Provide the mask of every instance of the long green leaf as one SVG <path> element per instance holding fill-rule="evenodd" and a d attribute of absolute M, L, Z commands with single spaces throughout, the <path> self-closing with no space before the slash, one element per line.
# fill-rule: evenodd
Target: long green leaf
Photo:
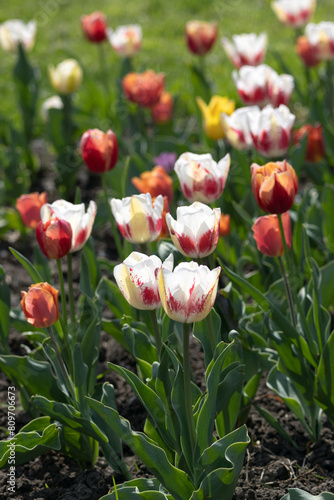
<path fill-rule="evenodd" d="M 30 261 L 18 251 L 10 247 L 11 248 L 9 248 L 12 254 L 13 254 L 26 270 L 29 274 L 34 283 L 44 282 L 42 277 L 38 271 Z"/>
<path fill-rule="evenodd" d="M 293 489 L 289 489 L 288 493 L 281 498 L 281 500 L 334 500 L 334 495 L 333 493 L 325 492 L 315 496 L 307 492 L 297 488 L 291 488 Z"/>

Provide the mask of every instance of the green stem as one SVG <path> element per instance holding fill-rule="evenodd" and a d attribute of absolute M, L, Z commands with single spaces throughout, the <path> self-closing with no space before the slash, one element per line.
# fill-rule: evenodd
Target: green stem
<path fill-rule="evenodd" d="M 334 120 L 334 87 L 333 74 L 333 70 L 332 61 L 330 60 L 326 62 L 327 66 L 326 69 L 327 75 L 328 95 L 329 106 L 330 112 L 330 119 Z"/>
<path fill-rule="evenodd" d="M 190 441 L 192 451 L 192 455 L 194 455 L 195 445 L 195 427 L 193 415 L 192 404 L 191 392 L 190 371 L 189 348 L 190 325 L 184 322 L 183 327 L 183 360 L 184 382 L 185 403 L 186 409 L 186 413 L 188 425 Z"/>
<path fill-rule="evenodd" d="M 65 365 L 62 358 L 61 354 L 59 350 L 56 342 L 51 328 L 47 328 L 50 336 L 51 342 L 55 352 L 61 371 L 63 375 L 67 391 L 71 399 L 72 399 L 74 403 L 76 400 L 72 391 L 73 388 Z"/>
<path fill-rule="evenodd" d="M 68 343 L 68 321 L 67 316 L 66 299 L 63 274 L 61 266 L 61 259 L 56 259 L 58 271 L 59 278 L 61 295 L 62 315 L 62 327 L 64 335 L 65 342 Z"/>
<path fill-rule="evenodd" d="M 68 274 L 68 279 L 69 297 L 70 311 L 71 323 L 72 341 L 73 346 L 75 342 L 76 330 L 76 321 L 75 306 L 74 302 L 73 281 L 72 260 L 72 253 L 67 254 Z"/>
<path fill-rule="evenodd" d="M 123 251 L 121 242 L 118 231 L 113 214 L 111 208 L 108 196 L 106 175 L 104 172 L 102 175 L 102 183 L 104 195 L 104 197 L 107 208 L 109 218 L 112 228 L 112 230 L 119 258 L 123 261 Z"/>
<path fill-rule="evenodd" d="M 293 326 L 296 327 L 296 320 L 295 309 L 293 300 L 293 296 L 288 278 L 289 277 L 291 278 L 292 274 L 290 265 L 289 253 L 286 240 L 281 214 L 277 214 L 283 246 L 284 254 L 286 261 L 288 273 L 288 277 L 286 275 L 284 267 L 282 261 L 280 265 L 282 264 L 282 268 L 281 268 L 285 285 L 290 309 L 291 319 Z"/>
<path fill-rule="evenodd" d="M 291 290 L 286 274 L 283 263 L 282 259 L 279 255 L 278 259 L 285 286 L 287 298 L 289 306 L 291 319 L 293 326 L 296 327 L 296 320 L 294 306 Z"/>
<path fill-rule="evenodd" d="M 69 94 L 67 95 L 63 95 L 61 96 L 63 103 L 63 107 L 64 119 L 63 123 L 64 131 L 65 144 L 72 144 L 73 127 L 72 124 L 72 96 L 73 95 Z"/>
<path fill-rule="evenodd" d="M 156 311 L 155 310 L 151 310 L 149 311 L 150 315 L 153 329 L 156 345 L 156 346 L 158 353 L 158 358 L 160 359 L 161 352 L 162 346 L 162 342 L 159 328 L 156 315 Z"/>

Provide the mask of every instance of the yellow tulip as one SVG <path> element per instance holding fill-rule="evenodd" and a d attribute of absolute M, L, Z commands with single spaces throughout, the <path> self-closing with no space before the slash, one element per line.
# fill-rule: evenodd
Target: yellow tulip
<path fill-rule="evenodd" d="M 235 110 L 235 102 L 227 97 L 223 97 L 215 95 L 213 96 L 208 104 L 205 103 L 201 97 L 197 97 L 196 101 L 202 113 L 203 117 L 203 124 L 206 135 L 212 139 L 216 140 L 224 137 L 224 130 L 220 119 L 221 113 L 225 113 L 230 116 Z"/>
<path fill-rule="evenodd" d="M 77 90 L 82 81 L 83 74 L 82 69 L 78 62 L 73 59 L 66 59 L 55 67 L 51 65 L 48 69 L 51 83 L 55 90 L 61 94 L 70 94 Z"/>

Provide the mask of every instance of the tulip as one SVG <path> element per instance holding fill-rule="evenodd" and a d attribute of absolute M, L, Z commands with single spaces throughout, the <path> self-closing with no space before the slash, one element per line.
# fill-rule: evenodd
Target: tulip
<path fill-rule="evenodd" d="M 156 165 L 162 166 L 165 170 L 167 172 L 173 171 L 174 170 L 174 166 L 177 158 L 177 153 L 175 152 L 163 152 L 158 156 L 154 157 L 153 161 L 154 161 Z"/>
<path fill-rule="evenodd" d="M 156 197 L 159 195 L 166 196 L 169 202 L 171 202 L 173 198 L 173 181 L 171 177 L 167 174 L 163 167 L 158 165 L 154 167 L 152 171 L 146 171 L 141 174 L 140 177 L 133 177 L 131 180 L 132 184 L 142 193 L 150 193 L 151 197 Z"/>
<path fill-rule="evenodd" d="M 270 162 L 262 166 L 253 163 L 251 166 L 251 182 L 253 194 L 257 202 L 261 209 L 272 214 L 280 214 L 289 210 L 293 204 L 295 196 L 298 190 L 298 181 L 296 173 L 293 167 L 285 161 Z"/>
<path fill-rule="evenodd" d="M 16 201 L 16 207 L 19 212 L 22 219 L 24 225 L 32 229 L 36 229 L 37 226 L 41 219 L 40 212 L 41 208 L 47 201 L 47 193 L 43 192 L 40 194 L 35 192 L 29 194 L 21 195 Z"/>
<path fill-rule="evenodd" d="M 160 258 L 154 255 L 149 257 L 143 253 L 133 252 L 122 262 L 124 263 L 115 266 L 113 273 L 117 284 L 126 300 L 135 308 L 141 310 L 154 310 L 161 307 L 161 303 L 157 279 L 158 273 L 162 265 Z M 173 263 L 173 257 L 172 253 L 163 265 L 172 271 Z"/>
<path fill-rule="evenodd" d="M 281 105 L 277 108 L 273 108 L 271 105 L 267 105 L 263 110 L 259 111 L 254 110 L 254 111 L 248 114 L 249 125 L 255 148 L 256 148 L 259 153 L 266 157 L 278 157 L 284 155 L 287 151 L 289 147 L 291 139 L 292 127 L 294 123 L 295 117 L 285 105 Z"/>
<path fill-rule="evenodd" d="M 200 201 L 204 203 L 212 203 L 219 198 L 224 189 L 230 166 L 230 156 L 228 154 L 217 163 L 213 159 L 211 154 L 205 154 L 199 155 L 188 152 L 182 154 L 177 161 L 175 165 L 175 170 L 180 182 L 182 191 L 185 197 L 189 202 Z"/>
<path fill-rule="evenodd" d="M 298 144 L 305 135 L 308 135 L 307 143 L 307 147 L 306 151 L 305 160 L 308 161 L 318 163 L 325 155 L 325 145 L 323 135 L 323 130 L 320 124 L 313 126 L 310 124 L 306 124 L 294 132 L 293 139 L 294 144 Z"/>
<path fill-rule="evenodd" d="M 288 105 L 292 92 L 294 88 L 294 79 L 291 75 L 287 74 L 282 74 L 274 77 L 270 79 L 268 91 L 269 91 L 269 100 L 273 107 L 279 107 L 281 104 Z"/>
<path fill-rule="evenodd" d="M 185 28 L 185 35 L 188 48 L 194 54 L 202 56 L 209 52 L 213 45 L 217 37 L 218 33 L 218 27 L 216 22 L 208 22 L 192 20 L 187 22 Z"/>
<path fill-rule="evenodd" d="M 94 201 L 90 201 L 87 212 L 85 214 L 85 207 L 84 203 L 78 204 L 73 204 L 64 200 L 58 200 L 50 204 L 45 204 L 41 210 L 41 217 L 44 224 L 55 217 L 56 217 L 70 224 L 72 231 L 72 237 L 71 241 L 70 252 L 74 252 L 80 250 L 84 245 L 90 236 L 95 218 L 97 209 L 96 203 Z"/>
<path fill-rule="evenodd" d="M 224 129 L 226 137 L 229 143 L 235 148 L 239 150 L 247 150 L 253 147 L 253 141 L 250 130 L 249 125 L 248 118 L 248 114 L 254 112 L 259 112 L 260 110 L 258 106 L 252 106 L 240 108 L 235 111 L 229 116 L 225 113 L 222 113 L 221 118 L 222 125 Z"/>
<path fill-rule="evenodd" d="M 157 124 L 162 124 L 171 121 L 173 114 L 173 110 L 174 104 L 172 95 L 168 92 L 163 92 L 158 102 L 151 107 L 151 113 L 153 122 Z"/>
<path fill-rule="evenodd" d="M 234 66 L 238 69 L 245 65 L 256 66 L 262 63 L 265 57 L 267 45 L 267 37 L 266 33 L 262 33 L 258 36 L 254 33 L 247 34 L 233 35 L 233 43 L 225 37 L 221 38 L 222 45 L 228 57 Z"/>
<path fill-rule="evenodd" d="M 55 95 L 50 97 L 45 100 L 44 101 L 41 108 L 41 112 L 42 118 L 44 122 L 45 123 L 49 121 L 49 110 L 52 109 L 58 109 L 60 110 L 64 108 L 63 102 L 59 95 Z"/>
<path fill-rule="evenodd" d="M 170 211 L 169 203 L 168 200 L 167 196 L 163 196 L 163 203 L 162 222 L 162 228 L 160 234 L 158 238 L 160 239 L 169 237 L 169 232 L 166 221 L 166 216 Z M 156 198 L 152 198 L 152 202 L 154 205 Z"/>
<path fill-rule="evenodd" d="M 230 233 L 230 215 L 226 214 L 221 214 L 220 224 L 219 229 L 219 233 L 221 237 L 225 237 L 226 236 Z"/>
<path fill-rule="evenodd" d="M 31 21 L 26 24 L 23 21 L 15 19 L 11 19 L 13 20 L 8 20 L 1 24 L 0 25 L 0 44 L 3 50 L 14 53 L 17 52 L 18 46 L 20 43 L 26 52 L 30 51 L 33 47 L 35 42 L 36 26 L 36 21 Z"/>
<path fill-rule="evenodd" d="M 228 115 L 231 115 L 235 109 L 235 102 L 226 97 L 222 97 L 215 95 L 211 99 L 208 105 L 198 96 L 196 100 L 199 107 L 202 113 L 203 117 L 204 130 L 207 136 L 214 140 L 217 140 L 224 137 L 224 129 L 221 123 L 220 117 L 222 112 Z"/>
<path fill-rule="evenodd" d="M 61 94 L 66 95 L 72 93 L 77 90 L 81 83 L 83 75 L 81 67 L 78 62 L 74 59 L 66 59 L 56 66 L 57 67 L 51 66 L 49 68 L 49 75 L 51 83 L 55 90 Z"/>
<path fill-rule="evenodd" d="M 218 280 L 221 269 L 220 267 L 211 270 L 206 266 L 199 266 L 197 263 L 193 262 L 179 264 L 173 271 L 166 267 L 162 266 L 159 271 L 158 276 L 158 283 L 161 302 L 166 314 L 172 319 L 184 323 L 191 323 L 200 321 L 206 317 L 210 312 L 213 306 L 217 294 Z"/>
<path fill-rule="evenodd" d="M 116 199 L 111 199 L 111 209 L 119 229 L 123 237 L 132 243 L 137 243 L 144 244 L 155 240 L 159 237 L 162 227 L 163 196 L 159 195 L 152 206 L 152 196 L 147 192 L 146 194 L 134 195 L 130 197 L 123 198 L 122 200 Z"/>
<path fill-rule="evenodd" d="M 46 257 L 50 259 L 60 259 L 65 256 L 71 251 L 72 231 L 71 225 L 67 221 L 56 218 L 53 218 L 44 223 L 42 219 L 37 226 L 36 231 L 36 236 L 39 246 Z"/>
<path fill-rule="evenodd" d="M 317 24 L 310 23 L 306 26 L 305 31 L 305 35 L 310 45 L 313 49 L 317 59 L 320 61 L 326 61 L 334 59 L 334 22 L 329 22 L 324 21 Z"/>
<path fill-rule="evenodd" d="M 21 294 L 22 298 L 21 305 L 26 318 L 29 323 L 38 328 L 45 328 L 51 326 L 57 321 L 59 316 L 58 301 L 58 290 L 54 289 L 51 285 L 46 282 L 44 283 L 38 283 L 30 286 L 28 292 L 22 291 Z"/>
<path fill-rule="evenodd" d="M 279 21 L 283 24 L 288 26 L 297 28 L 305 25 L 313 15 L 316 5 L 316 0 L 275 0 L 271 5 Z"/>
<path fill-rule="evenodd" d="M 125 57 L 131 57 L 140 51 L 142 42 L 142 28 L 138 25 L 128 25 L 117 27 L 115 31 L 109 28 L 107 30 L 107 36 L 110 43 L 112 47 L 120 56 Z"/>
<path fill-rule="evenodd" d="M 97 173 L 104 173 L 114 168 L 117 162 L 118 156 L 118 146 L 117 139 L 113 131 L 109 130 L 105 133 L 98 129 L 90 129 L 83 134 L 80 143 L 80 148 L 83 160 L 90 171 Z"/>
<path fill-rule="evenodd" d="M 106 33 L 107 25 L 107 21 L 106 17 L 102 12 L 96 11 L 89 15 L 82 16 L 81 20 L 81 24 L 83 32 L 86 38 L 90 41 L 94 43 L 99 43 L 107 39 Z"/>
<path fill-rule="evenodd" d="M 266 65 L 263 64 L 255 67 L 251 66 L 242 66 L 239 72 L 233 70 L 233 78 L 239 95 L 242 101 L 247 105 L 259 105 L 261 108 L 269 102 L 269 90 L 268 90 L 270 78 L 278 74 L 273 69 Z"/>
<path fill-rule="evenodd" d="M 156 73 L 152 70 L 147 70 L 141 74 L 133 72 L 129 73 L 123 78 L 122 83 L 124 93 L 127 99 L 144 107 L 151 107 L 159 101 L 164 89 L 165 77 L 163 73 Z"/>
<path fill-rule="evenodd" d="M 174 220 L 169 212 L 166 216 L 166 222 L 173 242 L 178 251 L 187 257 L 194 258 L 201 258 L 210 255 L 215 249 L 217 245 L 219 237 L 219 225 L 221 212 L 219 208 L 212 209 L 206 205 L 199 202 L 195 202 L 187 207 L 177 207 L 177 220 Z"/>
<path fill-rule="evenodd" d="M 317 46 L 312 46 L 306 36 L 301 36 L 297 38 L 296 47 L 296 51 L 299 56 L 307 67 L 312 67 L 317 65 L 321 62 L 317 54 Z"/>
<path fill-rule="evenodd" d="M 281 233 L 277 215 L 266 215 L 258 218 L 253 225 L 252 229 L 258 250 L 264 254 L 271 257 L 278 257 L 283 255 L 284 251 Z M 291 246 L 291 225 L 289 212 L 282 213 L 283 228 L 288 250 Z"/>

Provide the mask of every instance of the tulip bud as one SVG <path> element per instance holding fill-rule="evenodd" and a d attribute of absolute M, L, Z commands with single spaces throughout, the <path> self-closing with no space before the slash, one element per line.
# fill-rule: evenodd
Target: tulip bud
<path fill-rule="evenodd" d="M 147 70 L 141 74 L 133 72 L 129 73 L 123 78 L 122 83 L 124 93 L 127 99 L 143 107 L 151 107 L 159 101 L 164 89 L 165 77 L 163 73 L 156 73 L 152 70 Z"/>
<path fill-rule="evenodd" d="M 264 254 L 271 257 L 277 257 L 283 255 L 284 250 L 280 228 L 277 215 L 266 215 L 258 218 L 252 227 L 252 229 L 258 250 Z M 282 220 L 283 228 L 288 250 L 291 246 L 291 225 L 289 212 L 282 213 Z"/>
<path fill-rule="evenodd" d="M 158 102 L 151 107 L 151 113 L 154 123 L 158 124 L 162 124 L 168 122 L 172 119 L 173 113 L 173 99 L 172 95 L 168 92 L 163 92 Z"/>
<path fill-rule="evenodd" d="M 45 282 L 46 283 L 38 283 L 30 286 L 28 292 L 21 291 L 22 300 L 21 301 L 21 305 L 26 318 L 29 323 L 38 328 L 45 328 L 51 326 L 57 321 L 59 316 L 58 301 L 58 290 L 54 289 L 51 285 Z"/>
<path fill-rule="evenodd" d="M 66 59 L 55 67 L 50 65 L 49 70 L 49 75 L 51 83 L 55 90 L 61 94 L 66 95 L 72 93 L 77 90 L 81 83 L 83 75 L 81 67 L 78 62 L 74 59 Z"/>
<path fill-rule="evenodd" d="M 133 177 L 131 180 L 132 184 L 142 193 L 150 193 L 151 197 L 156 197 L 159 195 L 166 196 L 169 202 L 171 202 L 173 198 L 173 182 L 172 178 L 168 175 L 162 166 L 157 165 L 150 171 L 146 171 L 141 174 L 140 177 Z"/>
<path fill-rule="evenodd" d="M 84 133 L 80 141 L 80 149 L 84 161 L 89 170 L 95 173 L 104 173 L 114 168 L 118 159 L 118 144 L 117 139 L 113 131 L 109 130 L 106 134 L 98 129 L 90 129 Z"/>
<path fill-rule="evenodd" d="M 16 207 L 19 212 L 22 219 L 24 225 L 32 229 L 36 229 L 37 226 L 41 219 L 40 212 L 42 207 L 47 201 L 47 193 L 43 192 L 40 194 L 35 192 L 25 195 L 21 195 L 16 201 Z"/>
<path fill-rule="evenodd" d="M 189 50 L 193 53 L 200 56 L 204 55 L 209 52 L 213 45 L 216 40 L 218 33 L 218 27 L 216 22 L 208 22 L 192 20 L 187 22 L 185 28 L 185 33 L 187 45 Z"/>
<path fill-rule="evenodd" d="M 44 224 L 41 220 L 36 229 L 36 236 L 40 247 L 45 256 L 50 259 L 59 259 L 68 254 L 71 250 L 72 230 L 71 226 L 68 222 L 54 218 Z"/>
<path fill-rule="evenodd" d="M 88 40 L 94 43 L 99 43 L 107 39 L 106 35 L 107 21 L 106 16 L 102 12 L 96 11 L 89 15 L 82 16 L 81 21 L 82 29 L 85 36 Z"/>
<path fill-rule="evenodd" d="M 203 119 L 204 129 L 207 136 L 214 140 L 217 140 L 224 137 L 224 130 L 223 126 L 221 122 L 221 114 L 226 113 L 227 115 L 231 115 L 235 109 L 235 102 L 226 97 L 213 96 L 210 101 L 208 105 L 198 96 L 196 100 L 199 107 L 203 115 Z"/>
<path fill-rule="evenodd" d="M 253 194 L 257 202 L 261 209 L 272 214 L 280 214 L 289 210 L 293 204 L 295 196 L 298 190 L 298 179 L 295 170 L 285 161 L 270 162 L 262 166 L 253 163 L 251 166 L 251 181 Z"/>
<path fill-rule="evenodd" d="M 323 130 L 320 124 L 313 126 L 310 124 L 306 124 L 294 132 L 293 139 L 294 144 L 298 144 L 305 135 L 308 135 L 307 143 L 307 147 L 306 151 L 305 160 L 308 161 L 318 163 L 325 155 L 325 145 L 323 135 Z"/>

